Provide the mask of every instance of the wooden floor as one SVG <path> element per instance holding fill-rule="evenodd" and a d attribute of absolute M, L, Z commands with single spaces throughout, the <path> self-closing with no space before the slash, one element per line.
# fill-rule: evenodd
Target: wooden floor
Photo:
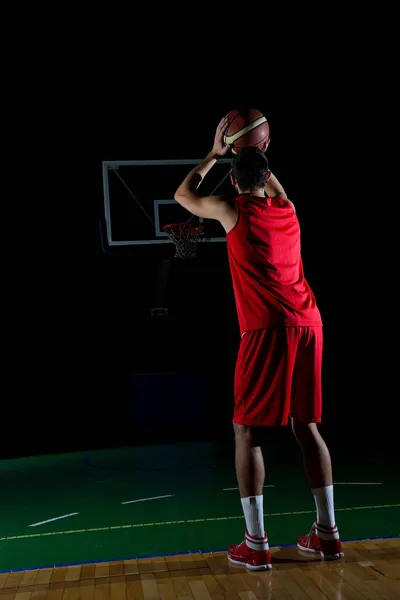
<path fill-rule="evenodd" d="M 400 598 L 400 539 L 391 539 L 348 543 L 344 544 L 345 558 L 338 562 L 324 563 L 317 557 L 310 559 L 293 548 L 273 548 L 272 553 L 273 571 L 249 574 L 246 569 L 230 566 L 225 554 L 198 554 L 76 566 L 4 574 L 0 574 L 0 600 L 187 600 L 234 600 L 271 599 L 320 600 L 325 598 L 347 600 L 395 600 Z"/>

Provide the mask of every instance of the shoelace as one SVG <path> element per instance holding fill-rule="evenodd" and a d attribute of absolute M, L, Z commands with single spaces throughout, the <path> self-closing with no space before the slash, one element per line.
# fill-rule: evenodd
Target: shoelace
<path fill-rule="evenodd" d="M 311 537 L 314 532 L 318 535 L 316 532 L 317 531 L 316 522 L 314 522 L 307 537 L 307 547 L 310 548 L 311 546 Z"/>

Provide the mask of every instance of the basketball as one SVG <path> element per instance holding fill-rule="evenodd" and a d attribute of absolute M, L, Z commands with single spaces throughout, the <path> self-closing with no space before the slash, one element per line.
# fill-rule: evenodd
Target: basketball
<path fill-rule="evenodd" d="M 242 148 L 250 146 L 255 146 L 263 150 L 264 147 L 269 138 L 269 125 L 266 118 L 261 112 L 256 109 L 240 110 L 236 109 L 229 112 L 227 116 L 228 120 L 228 125 L 224 135 L 224 141 L 231 149 L 234 154 L 237 154 Z"/>

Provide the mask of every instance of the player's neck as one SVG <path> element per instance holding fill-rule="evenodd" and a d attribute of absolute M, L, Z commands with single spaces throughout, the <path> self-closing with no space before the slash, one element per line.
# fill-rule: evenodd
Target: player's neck
<path fill-rule="evenodd" d="M 260 197 L 265 197 L 265 195 L 264 188 L 259 189 L 255 190 L 241 190 L 239 187 L 239 191 L 240 195 L 248 195 Z"/>

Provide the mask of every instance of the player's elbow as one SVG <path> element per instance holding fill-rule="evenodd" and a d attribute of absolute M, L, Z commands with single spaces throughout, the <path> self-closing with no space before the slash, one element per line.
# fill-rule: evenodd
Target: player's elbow
<path fill-rule="evenodd" d="M 185 200 L 185 196 L 184 195 L 180 190 L 180 188 L 177 188 L 179 189 L 175 192 L 174 197 L 175 201 L 179 203 L 179 204 L 183 204 Z"/>
<path fill-rule="evenodd" d="M 193 203 L 192 199 L 189 194 L 184 193 L 178 189 L 174 196 L 175 201 L 179 203 L 182 207 L 193 213 Z"/>

